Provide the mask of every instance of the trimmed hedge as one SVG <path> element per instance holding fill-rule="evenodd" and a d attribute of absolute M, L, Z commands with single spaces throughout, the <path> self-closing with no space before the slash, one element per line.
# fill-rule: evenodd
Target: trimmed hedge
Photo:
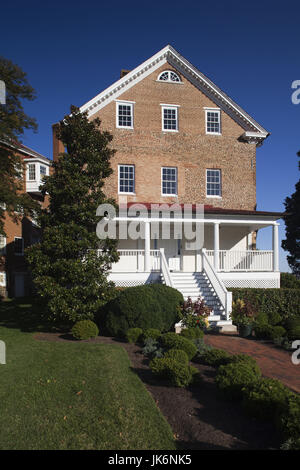
<path fill-rule="evenodd" d="M 160 341 L 164 349 L 179 349 L 185 351 L 190 361 L 196 354 L 197 352 L 197 349 L 194 343 L 188 339 L 181 336 L 175 333 L 170 332 L 161 336 L 161 337 Z"/>
<path fill-rule="evenodd" d="M 76 322 L 72 328 L 71 332 L 74 338 L 80 340 L 86 340 L 88 339 L 97 337 L 99 334 L 99 330 L 97 326 L 93 321 L 89 320 L 83 320 Z"/>
<path fill-rule="evenodd" d="M 296 317 L 300 317 L 300 289 L 288 289 L 284 288 L 276 289 L 244 288 L 232 288 L 228 289 L 233 292 L 233 301 L 237 301 L 237 299 L 248 300 L 258 312 L 267 316 L 268 323 L 274 326 L 280 323 L 284 323 L 289 318 Z"/>
<path fill-rule="evenodd" d="M 133 328 L 141 328 L 144 330 L 151 328 L 159 329 L 161 331 L 168 331 L 172 329 L 175 323 L 179 321 L 180 315 L 180 305 L 183 301 L 183 297 L 181 293 L 175 289 L 161 284 L 150 284 L 135 287 L 131 287 L 119 292 L 118 296 L 110 301 L 100 309 L 96 316 L 97 323 L 101 325 L 101 328 L 104 334 L 117 337 L 124 337 L 128 329 Z"/>
<path fill-rule="evenodd" d="M 144 341 L 145 341 L 149 338 L 150 338 L 157 341 L 160 337 L 161 335 L 161 331 L 155 328 L 148 328 L 148 329 L 144 331 L 142 336 L 143 340 Z"/>
<path fill-rule="evenodd" d="M 203 338 L 204 334 L 203 330 L 202 330 L 199 328 L 186 328 L 181 331 L 180 335 L 185 338 L 193 340 L 194 339 Z"/>
<path fill-rule="evenodd" d="M 150 367 L 153 373 L 169 381 L 170 385 L 178 387 L 187 387 L 193 380 L 194 370 L 188 364 L 184 364 L 170 357 L 164 357 L 162 358 L 157 358 L 153 359 L 150 363 Z"/>
<path fill-rule="evenodd" d="M 127 331 L 126 336 L 126 338 L 129 343 L 136 343 L 140 341 L 138 340 L 141 340 L 143 332 L 141 328 L 131 328 Z"/>
<path fill-rule="evenodd" d="M 216 382 L 219 388 L 224 394 L 227 398 L 232 399 L 241 399 L 243 395 L 243 388 L 247 387 L 252 386 L 260 379 L 261 375 L 261 371 L 257 364 L 253 365 L 247 362 L 243 361 L 238 361 L 238 362 L 220 366 L 218 370 L 216 378 Z"/>
<path fill-rule="evenodd" d="M 167 351 L 164 356 L 166 358 L 170 358 L 185 365 L 187 365 L 189 361 L 188 357 L 185 351 L 178 349 L 177 349 L 174 348 Z"/>
<path fill-rule="evenodd" d="M 198 362 L 214 367 L 219 367 L 219 366 L 228 364 L 231 359 L 231 354 L 223 350 L 215 348 L 211 348 L 213 349 L 206 350 L 201 354 L 197 354 L 197 362 Z"/>
<path fill-rule="evenodd" d="M 287 288 L 296 289 L 300 289 L 300 279 L 297 279 L 295 275 L 291 273 L 287 273 L 283 272 L 280 275 L 280 284 L 281 288 Z"/>

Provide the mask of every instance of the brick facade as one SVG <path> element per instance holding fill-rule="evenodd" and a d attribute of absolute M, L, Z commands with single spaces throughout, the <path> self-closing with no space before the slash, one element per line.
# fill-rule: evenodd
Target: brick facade
<path fill-rule="evenodd" d="M 135 195 L 127 195 L 128 202 L 158 202 L 201 203 L 225 208 L 254 210 L 256 205 L 256 145 L 238 140 L 245 130 L 225 112 L 221 110 L 221 135 L 207 135 L 205 131 L 205 107 L 218 107 L 210 99 L 183 76 L 180 76 L 182 83 L 157 82 L 158 75 L 164 70 L 174 70 L 166 63 L 118 97 L 118 100 L 134 101 L 134 130 L 116 128 L 116 104 L 114 100 L 91 117 L 100 117 L 102 129 L 110 131 L 114 137 L 112 145 L 117 151 L 111 162 L 114 172 L 105 185 L 106 194 L 118 200 L 118 164 L 135 164 Z M 161 196 L 161 166 L 172 166 L 178 168 L 178 195 L 173 197 Z M 162 131 L 161 103 L 178 105 L 179 132 Z M 221 169 L 222 187 L 222 198 L 206 197 L 206 169 Z M 60 145 L 54 140 L 54 159 L 57 154 Z"/>

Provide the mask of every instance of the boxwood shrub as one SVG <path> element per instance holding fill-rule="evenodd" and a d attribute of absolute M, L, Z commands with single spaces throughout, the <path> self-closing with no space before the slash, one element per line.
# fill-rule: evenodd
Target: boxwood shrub
<path fill-rule="evenodd" d="M 202 330 L 199 328 L 184 328 L 181 332 L 180 334 L 181 336 L 192 340 L 194 339 L 203 338 L 204 334 L 203 330 Z"/>
<path fill-rule="evenodd" d="M 214 367 L 218 367 L 222 365 L 228 364 L 231 358 L 231 354 L 223 350 L 215 348 L 211 348 L 213 349 L 206 350 L 201 354 L 197 354 L 197 362 L 200 362 L 207 365 Z"/>
<path fill-rule="evenodd" d="M 300 339 L 300 317 L 298 318 L 292 318 L 287 320 L 285 324 L 287 331 L 287 333 L 288 339 L 294 341 L 292 340 Z"/>
<path fill-rule="evenodd" d="M 168 349 L 179 349 L 185 351 L 189 359 L 190 360 L 194 357 L 197 352 L 197 349 L 194 343 L 188 339 L 181 336 L 175 333 L 171 332 L 170 332 L 161 336 L 160 342 L 161 342 L 163 348 Z"/>
<path fill-rule="evenodd" d="M 226 365 L 221 365 L 218 370 L 216 377 L 216 382 L 218 387 L 227 398 L 232 399 L 241 399 L 243 395 L 242 389 L 246 387 L 253 386 L 261 376 L 261 372 L 257 364 L 253 365 L 249 363 L 243 361 L 239 361 L 234 363 L 230 363 Z"/>
<path fill-rule="evenodd" d="M 263 378 L 250 386 L 243 388 L 243 406 L 248 414 L 258 419 L 274 421 L 278 409 L 283 406 L 291 392 L 282 383 L 277 380 L 269 378 Z"/>
<path fill-rule="evenodd" d="M 76 322 L 72 328 L 71 332 L 74 338 L 80 340 L 84 340 L 97 337 L 99 333 L 99 330 L 97 326 L 93 321 L 89 320 L 82 320 L 77 322 Z"/>
<path fill-rule="evenodd" d="M 279 429 L 283 435 L 286 439 L 291 438 L 299 438 L 300 434 L 300 396 L 294 393 L 290 392 L 286 397 L 284 402 L 279 404 L 279 408 L 277 412 L 277 418 L 276 423 Z"/>
<path fill-rule="evenodd" d="M 149 328 L 144 331 L 142 336 L 143 340 L 144 341 L 145 341 L 149 338 L 150 338 L 154 340 L 158 340 L 161 335 L 161 331 L 157 329 L 153 328 Z"/>
<path fill-rule="evenodd" d="M 251 304 L 258 312 L 264 313 L 267 317 L 268 323 L 274 326 L 280 323 L 283 324 L 289 318 L 300 316 L 300 289 L 280 288 L 280 289 L 242 288 L 232 288 L 228 290 L 233 292 L 233 301 L 235 301 L 239 298 L 244 300 L 248 299 Z"/>
<path fill-rule="evenodd" d="M 135 343 L 139 342 L 142 338 L 143 330 L 140 328 L 130 328 L 126 333 L 126 338 L 129 343 Z"/>
<path fill-rule="evenodd" d="M 164 357 L 169 358 L 171 358 L 183 364 L 187 365 L 189 361 L 188 357 L 185 351 L 178 349 L 172 348 L 174 349 L 171 349 L 166 352 Z"/>
<path fill-rule="evenodd" d="M 150 367 L 153 373 L 158 376 L 167 379 L 171 386 L 182 387 L 187 387 L 193 380 L 193 371 L 188 364 L 184 364 L 170 357 L 165 357 L 161 358 L 157 358 L 153 359 L 150 363 Z"/>
<path fill-rule="evenodd" d="M 141 328 L 145 330 L 149 328 L 155 328 L 163 331 L 167 331 L 171 330 L 179 319 L 180 311 L 180 305 L 183 301 L 183 295 L 178 291 L 168 286 L 155 284 L 131 287 L 119 292 L 118 296 L 102 307 L 95 317 L 99 325 L 100 323 L 104 334 L 119 337 L 124 337 L 129 328 Z"/>

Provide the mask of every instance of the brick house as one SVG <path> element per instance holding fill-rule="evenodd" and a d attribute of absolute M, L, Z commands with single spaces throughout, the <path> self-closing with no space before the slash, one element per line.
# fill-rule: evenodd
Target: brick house
<path fill-rule="evenodd" d="M 27 295 L 31 292 L 31 282 L 26 265 L 24 255 L 24 249 L 29 246 L 39 241 L 40 231 L 34 220 L 24 216 L 18 222 L 13 220 L 14 219 L 5 213 L 4 229 L 7 237 L 0 236 L 0 295 L 6 297 L 7 295 L 11 296 L 20 297 Z M 21 144 L 20 143 L 15 151 L 23 161 L 24 169 L 21 176 L 22 180 L 23 191 L 28 193 L 31 197 L 40 202 L 43 207 L 48 203 L 41 195 L 39 188 L 42 183 L 42 177 L 49 174 L 50 164 L 50 160 L 33 150 Z"/>
<path fill-rule="evenodd" d="M 104 184 L 107 195 L 115 198 L 119 204 L 130 208 L 133 212 L 115 218 L 119 225 L 140 220 L 142 236 L 137 239 L 119 239 L 120 261 L 112 267 L 110 277 L 117 285 L 126 286 L 162 281 L 181 290 L 185 297 L 204 295 L 208 304 L 214 307 L 210 320 L 220 325 L 228 323 L 231 309 L 231 294 L 226 287 L 279 287 L 280 279 L 278 255 L 278 223 L 281 213 L 256 211 L 256 150 L 270 134 L 228 96 L 169 45 L 131 71 L 122 71 L 120 79 L 81 107 L 81 111 L 88 111 L 89 119 L 100 118 L 102 128 L 111 132 L 114 137 L 112 145 L 117 151 L 112 160 L 113 175 Z M 164 204 L 165 208 L 177 204 L 179 211 L 189 206 L 192 226 L 202 223 L 204 235 L 203 247 L 192 250 L 188 238 L 176 232 L 174 217 L 171 222 L 169 239 L 162 238 L 162 226 L 165 215 L 148 218 L 153 204 Z M 256 250 L 256 234 L 259 228 L 273 226 L 272 250 L 262 251 Z M 54 134 L 54 161 L 63 149 Z M 204 208 L 204 215 L 197 216 L 198 205 Z M 176 218 L 177 226 L 185 221 L 182 215 Z M 135 211 L 137 203 L 142 203 L 141 212 Z"/>

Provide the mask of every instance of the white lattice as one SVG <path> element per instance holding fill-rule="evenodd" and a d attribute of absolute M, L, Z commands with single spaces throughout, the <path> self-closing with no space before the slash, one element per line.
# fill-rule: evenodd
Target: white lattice
<path fill-rule="evenodd" d="M 131 287 L 148 284 L 155 283 L 155 281 L 147 281 L 145 282 L 141 280 L 119 280 L 121 279 L 114 281 L 116 286 L 119 287 Z"/>
<path fill-rule="evenodd" d="M 279 284 L 277 279 L 265 279 L 261 278 L 261 279 L 257 278 L 259 279 L 224 279 L 223 281 L 226 287 L 231 288 L 279 288 Z"/>

